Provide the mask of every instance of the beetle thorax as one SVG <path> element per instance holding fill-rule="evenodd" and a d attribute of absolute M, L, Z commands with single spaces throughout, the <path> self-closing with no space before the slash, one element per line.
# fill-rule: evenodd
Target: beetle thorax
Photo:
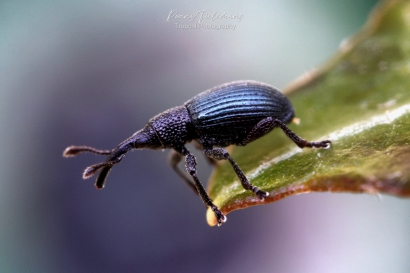
<path fill-rule="evenodd" d="M 156 132 L 157 135 L 163 147 L 161 148 L 170 148 L 177 147 L 183 145 L 187 142 L 195 138 L 195 133 L 192 127 L 192 123 L 187 110 L 185 106 L 179 106 L 170 109 L 159 114 L 151 119 L 148 124 L 152 126 Z"/>

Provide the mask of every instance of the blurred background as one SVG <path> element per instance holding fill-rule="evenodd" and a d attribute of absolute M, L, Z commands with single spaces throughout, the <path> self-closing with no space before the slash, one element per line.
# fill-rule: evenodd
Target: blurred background
<path fill-rule="evenodd" d="M 198 93 L 219 84 L 235 80 L 250 79 L 265 82 L 281 89 L 301 74 L 321 64 L 336 51 L 341 41 L 359 30 L 377 1 L 371 0 L 333 0 L 224 1 L 192 1 L 188 4 L 178 1 L 71 1 L 45 1 L 1 0 L 0 5 L 0 122 L 2 150 L 0 169 L 0 272 L 410 272 L 410 200 L 383 196 L 319 193 L 293 196 L 272 204 L 234 212 L 228 215 L 228 222 L 220 228 L 209 227 L 205 220 L 205 209 L 200 199 L 191 192 L 170 168 L 167 163 L 168 152 L 142 150 L 131 153 L 111 172 L 105 189 L 99 192 L 93 187 L 94 179 L 83 181 L 81 175 L 86 166 L 104 161 L 104 157 L 84 155 L 71 159 L 62 158 L 62 152 L 68 145 L 88 145 L 103 149 L 111 149 L 145 125 L 150 118 L 168 108 L 179 105 Z M 229 19 L 204 23 L 236 25 L 234 30 L 188 29 L 176 28 L 175 23 L 188 24 L 198 23 L 179 19 L 166 20 L 172 9 L 181 14 L 193 14 L 201 10 L 243 16 L 241 20 Z M 205 184 L 212 170 L 197 152 L 199 162 L 199 177 Z"/>

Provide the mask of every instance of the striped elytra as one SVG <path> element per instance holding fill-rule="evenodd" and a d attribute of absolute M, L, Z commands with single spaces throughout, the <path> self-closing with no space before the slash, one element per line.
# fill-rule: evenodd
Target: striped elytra
<path fill-rule="evenodd" d="M 188 101 L 185 104 L 194 127 L 198 135 L 206 138 L 217 139 L 220 144 L 235 144 L 243 138 L 258 122 L 267 117 L 281 120 L 285 124 L 290 122 L 294 116 L 294 110 L 292 105 L 288 98 L 275 88 L 269 85 L 253 81 L 237 81 L 226 84 L 217 86 L 199 94 Z M 231 140 L 231 143 L 225 143 L 223 142 Z"/>

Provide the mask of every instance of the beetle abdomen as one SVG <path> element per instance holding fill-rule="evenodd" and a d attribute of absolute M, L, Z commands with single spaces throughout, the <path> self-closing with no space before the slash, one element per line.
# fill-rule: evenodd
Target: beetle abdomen
<path fill-rule="evenodd" d="M 258 122 L 267 117 L 272 117 L 280 120 L 285 123 L 289 123 L 295 114 L 291 103 L 282 93 L 273 87 L 265 84 L 253 81 L 238 81 L 215 87 L 199 94 L 185 103 L 193 124 L 199 135 L 211 137 L 216 134 L 221 141 L 232 140 L 229 144 L 236 144 L 241 141 Z"/>

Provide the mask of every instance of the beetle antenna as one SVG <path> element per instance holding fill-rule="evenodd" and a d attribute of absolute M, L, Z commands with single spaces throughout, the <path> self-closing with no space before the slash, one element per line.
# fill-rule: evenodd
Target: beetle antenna
<path fill-rule="evenodd" d="M 127 139 L 117 146 L 114 150 L 110 151 L 109 155 L 106 161 L 104 162 L 93 165 L 86 168 L 83 174 L 83 179 L 89 178 L 95 174 L 98 170 L 102 169 L 99 174 L 96 180 L 95 184 L 96 188 L 100 189 L 104 187 L 105 181 L 111 169 L 115 164 L 119 163 L 128 151 L 135 147 L 138 139 L 134 134 L 133 136 Z"/>
<path fill-rule="evenodd" d="M 97 164 L 87 167 L 85 170 L 83 174 L 83 179 L 87 179 L 93 176 L 99 169 L 104 168 L 108 168 L 106 167 L 112 168 L 113 165 L 117 163 L 114 162 L 105 162 Z"/>
<path fill-rule="evenodd" d="M 84 146 L 69 146 L 71 147 L 67 147 L 63 153 L 63 156 L 66 157 L 73 157 L 81 153 L 87 152 L 96 154 L 101 155 L 107 155 L 111 154 L 112 151 L 108 150 L 99 150 L 92 147 Z"/>
<path fill-rule="evenodd" d="M 105 162 L 95 164 L 86 168 L 83 174 L 83 179 L 87 179 L 91 177 L 95 174 L 101 169 L 96 181 L 95 186 L 99 189 L 103 188 L 108 174 L 113 166 L 121 161 L 125 154 L 132 149 L 137 149 L 149 147 L 157 147 L 158 143 L 156 142 L 155 135 L 150 127 L 145 127 L 137 132 L 127 139 L 118 145 L 115 149 L 111 150 L 99 150 L 91 147 L 85 146 L 71 146 L 66 149 L 63 154 L 64 157 L 71 157 L 83 152 L 88 152 L 100 155 L 109 155 Z"/>

